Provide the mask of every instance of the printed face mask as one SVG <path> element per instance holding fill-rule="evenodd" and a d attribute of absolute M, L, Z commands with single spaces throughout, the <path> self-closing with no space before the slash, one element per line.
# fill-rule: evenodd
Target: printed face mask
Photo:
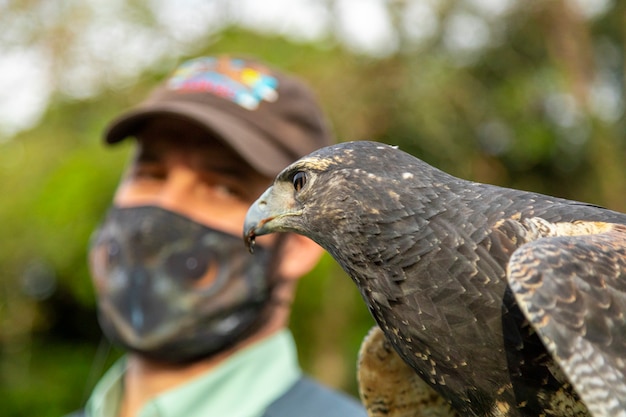
<path fill-rule="evenodd" d="M 265 322 L 272 290 L 270 281 L 271 267 L 270 251 L 262 248 L 251 257 L 240 238 L 199 224 L 184 216 L 155 206 L 142 206 L 127 208 L 112 208 L 92 240 L 90 255 L 90 265 L 98 301 L 99 321 L 103 331 L 111 342 L 156 360 L 171 362 L 184 362 L 207 356 L 228 348 L 252 333 Z"/>

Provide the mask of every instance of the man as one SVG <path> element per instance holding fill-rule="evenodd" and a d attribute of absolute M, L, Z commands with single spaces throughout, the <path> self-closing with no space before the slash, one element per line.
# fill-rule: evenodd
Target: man
<path fill-rule="evenodd" d="M 92 241 L 90 263 L 97 298 L 100 324 L 108 339 L 129 351 L 99 382 L 86 405 L 85 415 L 92 417 L 181 416 L 259 417 L 264 416 L 365 416 L 365 412 L 355 400 L 317 384 L 301 374 L 293 341 L 286 327 L 297 280 L 315 266 L 323 250 L 311 241 L 296 235 L 285 235 L 258 242 L 254 257 L 247 253 L 241 237 L 243 221 L 248 207 L 284 166 L 332 140 L 312 93 L 299 81 L 253 60 L 222 56 L 199 58 L 183 63 L 146 101 L 113 121 L 105 134 L 107 143 L 116 143 L 128 137 L 136 137 L 137 152 L 116 193 L 112 207 Z"/>

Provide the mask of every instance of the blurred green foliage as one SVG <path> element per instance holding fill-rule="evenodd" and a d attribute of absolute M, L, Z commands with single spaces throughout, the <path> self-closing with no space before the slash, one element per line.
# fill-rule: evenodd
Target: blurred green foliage
<path fill-rule="evenodd" d="M 455 176 L 586 201 L 626 212 L 626 122 L 624 114 L 625 5 L 617 1 L 612 11 L 590 21 L 568 12 L 567 1 L 530 2 L 499 24 L 501 41 L 461 61 L 444 48 L 441 36 L 418 48 L 405 48 L 385 58 L 364 57 L 347 52 L 331 41 L 304 46 L 279 37 L 264 36 L 231 28 L 197 47 L 190 56 L 227 52 L 251 54 L 307 80 L 317 93 L 339 140 L 376 140 L 395 144 Z M 138 84 L 108 91 L 81 102 L 57 96 L 39 126 L 0 144 L 0 303 L 0 402 L 5 416 L 57 416 L 81 406 L 98 377 L 120 353 L 103 345 L 95 316 L 94 301 L 85 260 L 89 237 L 106 209 L 129 156 L 129 143 L 105 148 L 101 141 L 102 129 L 121 111 L 139 101 L 172 68 L 166 64 L 144 74 Z M 354 376 L 357 347 L 372 321 L 354 285 L 327 255 L 312 273 L 300 283 L 291 326 L 298 341 L 303 368 L 328 384 L 356 393 Z M 599 73 L 611 75 L 616 82 L 610 85 L 621 102 L 621 113 L 609 117 L 593 109 L 595 82 Z M 618 58 L 606 61 L 609 52 Z"/>

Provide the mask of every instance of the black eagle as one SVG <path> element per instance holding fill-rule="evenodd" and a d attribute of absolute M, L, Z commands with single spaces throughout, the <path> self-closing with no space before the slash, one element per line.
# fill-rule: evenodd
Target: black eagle
<path fill-rule="evenodd" d="M 567 416 L 626 417 L 626 215 L 585 203 L 462 180 L 443 172 L 396 148 L 376 142 L 358 141 L 323 148 L 284 168 L 272 185 L 251 207 L 245 220 L 244 237 L 252 248 L 255 236 L 276 232 L 294 232 L 311 238 L 331 254 L 356 283 L 373 317 L 399 355 L 430 387 L 436 391 L 459 416 Z"/>

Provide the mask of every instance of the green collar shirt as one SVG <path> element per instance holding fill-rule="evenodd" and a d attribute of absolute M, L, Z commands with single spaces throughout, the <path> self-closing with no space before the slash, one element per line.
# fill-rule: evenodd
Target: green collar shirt
<path fill-rule="evenodd" d="M 287 330 L 282 330 L 276 334 L 238 352 L 210 372 L 157 396 L 144 405 L 138 417 L 209 417 L 214 416 L 245 417 L 261 417 L 268 406 L 286 392 L 301 376 L 295 345 L 291 333 Z M 121 404 L 123 388 L 123 379 L 126 362 L 123 357 L 104 375 L 95 388 L 86 406 L 86 416 L 91 417 L 116 417 Z"/>

